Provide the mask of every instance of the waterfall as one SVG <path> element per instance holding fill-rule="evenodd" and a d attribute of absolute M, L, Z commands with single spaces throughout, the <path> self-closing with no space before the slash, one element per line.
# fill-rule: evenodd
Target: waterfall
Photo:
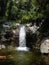
<path fill-rule="evenodd" d="M 20 28 L 19 37 L 19 47 L 16 48 L 16 50 L 21 51 L 29 51 L 29 49 L 30 48 L 26 47 L 26 33 L 25 26 L 22 25 Z"/>
<path fill-rule="evenodd" d="M 22 47 L 26 47 L 26 35 L 25 26 L 23 26 L 20 28 L 19 39 L 19 46 Z"/>

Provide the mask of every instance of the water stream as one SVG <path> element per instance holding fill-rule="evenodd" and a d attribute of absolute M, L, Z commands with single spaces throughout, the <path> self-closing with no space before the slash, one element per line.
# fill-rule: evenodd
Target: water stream
<path fill-rule="evenodd" d="M 19 47 L 16 48 L 17 51 L 29 51 L 29 49 L 30 48 L 26 47 L 26 33 L 25 26 L 23 24 L 20 28 L 19 35 Z"/>

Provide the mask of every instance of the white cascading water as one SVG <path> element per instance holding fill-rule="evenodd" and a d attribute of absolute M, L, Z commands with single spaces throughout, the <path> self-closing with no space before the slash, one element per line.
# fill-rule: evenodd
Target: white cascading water
<path fill-rule="evenodd" d="M 19 34 L 19 48 L 18 46 L 16 50 L 19 51 L 29 51 L 29 49 L 30 48 L 26 47 L 26 33 L 25 26 L 21 26 Z"/>
<path fill-rule="evenodd" d="M 25 26 L 23 26 L 20 28 L 19 39 L 19 46 L 22 47 L 26 47 L 26 35 Z"/>

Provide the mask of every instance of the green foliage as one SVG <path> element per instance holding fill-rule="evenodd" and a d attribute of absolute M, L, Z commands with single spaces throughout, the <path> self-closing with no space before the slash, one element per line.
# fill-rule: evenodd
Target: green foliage
<path fill-rule="evenodd" d="M 6 20 L 8 19 L 8 20 L 16 20 L 16 22 L 23 22 L 27 20 L 30 20 L 30 19 L 42 18 L 43 16 L 45 16 L 49 14 L 49 4 L 47 3 L 48 2 L 48 0 L 41 0 L 41 1 L 40 0 L 8 0 L 7 1 L 5 0 L 3 1 L 3 3 L 5 2 L 6 3 L 6 5 L 4 4 L 5 6 L 3 6 L 3 4 L 2 4 L 3 7 L 5 8 L 2 8 L 4 12 L 1 12 L 6 15 L 3 15 L 4 18 L 6 18 Z M 2 2 L 1 2 L 2 3 Z"/>

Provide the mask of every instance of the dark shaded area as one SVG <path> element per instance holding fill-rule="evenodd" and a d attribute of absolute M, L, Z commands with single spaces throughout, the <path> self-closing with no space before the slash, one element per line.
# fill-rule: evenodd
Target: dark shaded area
<path fill-rule="evenodd" d="M 32 45 L 36 45 L 37 38 L 37 34 L 31 33 L 33 32 L 28 32 L 26 35 L 26 45 L 31 48 L 32 48 Z"/>
<path fill-rule="evenodd" d="M 45 18 L 43 23 L 39 29 L 39 31 L 44 35 L 42 36 L 48 37 L 49 35 L 49 18 Z"/>
<path fill-rule="evenodd" d="M 7 39 L 10 39 L 13 35 L 12 31 L 7 31 L 4 33 L 7 33 L 3 36 Z"/>
<path fill-rule="evenodd" d="M 0 65 L 15 65 L 15 62 L 9 59 L 5 59 L 7 60 L 0 60 Z"/>
<path fill-rule="evenodd" d="M 5 16 L 6 8 L 8 0 L 0 0 L 0 18 L 4 16 Z"/>

